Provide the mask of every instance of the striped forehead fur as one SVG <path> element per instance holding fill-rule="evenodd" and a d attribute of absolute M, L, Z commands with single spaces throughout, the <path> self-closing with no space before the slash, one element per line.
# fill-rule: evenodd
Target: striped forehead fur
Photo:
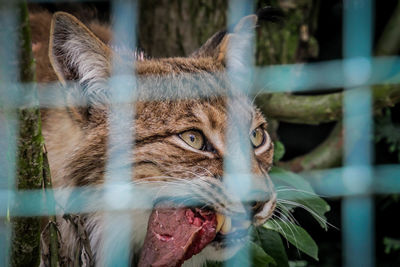
<path fill-rule="evenodd" d="M 243 93 L 228 81 L 226 74 L 222 71 L 215 71 L 203 65 L 201 69 L 198 66 L 190 64 L 191 62 L 186 62 L 186 67 L 181 69 L 173 69 L 180 64 L 157 60 L 145 61 L 141 62 L 137 62 L 137 73 L 136 79 L 126 79 L 116 76 L 113 80 L 111 84 L 109 79 L 98 77 L 90 79 L 90 82 L 81 82 L 79 86 L 75 85 L 70 92 L 81 93 L 83 97 L 87 98 L 89 106 L 103 105 L 110 102 L 110 94 L 113 90 L 113 86 L 118 85 L 129 86 L 134 93 L 129 96 L 136 96 L 136 101 L 157 101 L 191 99 L 212 99 L 222 97 L 244 97 Z M 81 81 L 83 80 L 91 77 L 84 75 Z M 135 99 L 127 99 L 125 96 L 124 100 L 132 101 Z M 133 84 L 126 84 L 133 81 Z"/>

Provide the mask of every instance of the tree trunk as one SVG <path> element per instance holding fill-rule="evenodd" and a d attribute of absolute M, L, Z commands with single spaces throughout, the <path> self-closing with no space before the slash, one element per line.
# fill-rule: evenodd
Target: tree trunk
<path fill-rule="evenodd" d="M 19 122 L 19 137 L 17 141 L 17 156 L 16 163 L 17 167 L 16 186 L 18 190 L 25 189 L 40 189 L 42 185 L 43 163 L 43 138 L 41 132 L 41 122 L 36 93 L 33 93 L 31 99 L 27 99 L 28 103 L 33 103 L 37 107 L 29 108 L 22 108 L 17 111 Z M 11 266 L 38 266 L 40 261 L 40 218 L 26 217 L 21 218 L 11 218 L 12 232 Z M 19 24 L 17 29 L 19 37 L 19 59 L 20 81 L 26 84 L 35 82 L 35 66 L 31 49 L 31 40 L 27 6 L 26 3 L 18 4 L 19 18 Z M 34 86 L 29 90 L 37 90 Z"/>
<path fill-rule="evenodd" d="M 282 9 L 284 16 L 280 23 L 267 23 L 257 28 L 257 46 L 256 59 L 257 65 L 263 65 L 286 64 L 303 62 L 318 55 L 318 44 L 314 36 L 317 25 L 318 12 L 319 8 L 319 0 L 274 0 L 270 1 L 262 0 L 257 0 L 257 9 L 268 6 Z"/>
<path fill-rule="evenodd" d="M 141 0 L 139 8 L 140 10 L 139 25 L 139 44 L 150 57 L 158 57 L 185 56 L 190 54 L 200 47 L 203 43 L 217 31 L 226 27 L 227 0 L 204 0 L 198 1 L 176 0 Z"/>

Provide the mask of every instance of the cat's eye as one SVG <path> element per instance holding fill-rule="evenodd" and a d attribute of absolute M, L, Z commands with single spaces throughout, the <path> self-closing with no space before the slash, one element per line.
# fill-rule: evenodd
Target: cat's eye
<path fill-rule="evenodd" d="M 264 129 L 260 126 L 253 130 L 250 135 L 250 139 L 254 148 L 257 148 L 264 144 L 265 140 L 265 133 Z"/>
<path fill-rule="evenodd" d="M 184 132 L 179 135 L 181 139 L 187 143 L 190 146 L 196 149 L 201 150 L 204 148 L 205 141 L 204 137 L 201 132 L 194 130 L 189 130 Z"/>

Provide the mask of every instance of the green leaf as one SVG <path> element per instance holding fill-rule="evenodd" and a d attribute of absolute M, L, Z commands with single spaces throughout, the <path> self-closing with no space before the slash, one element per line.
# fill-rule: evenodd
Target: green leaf
<path fill-rule="evenodd" d="M 288 260 L 284 245 L 280 236 L 277 232 L 267 229 L 263 227 L 258 227 L 253 230 L 253 235 L 256 243 L 262 247 L 264 251 L 274 259 L 278 267 L 289 267 Z"/>
<path fill-rule="evenodd" d="M 391 144 L 389 147 L 389 152 L 392 153 L 396 151 L 396 145 L 395 144 Z"/>
<path fill-rule="evenodd" d="M 388 151 L 391 153 L 395 153 L 397 151 L 399 162 L 400 160 L 400 124 L 393 121 L 390 110 L 390 108 L 385 108 L 383 112 L 382 116 L 377 116 L 374 123 L 375 129 L 375 137 L 378 142 L 383 140 L 386 142 Z"/>
<path fill-rule="evenodd" d="M 386 254 L 390 254 L 391 252 L 400 251 L 400 241 L 399 239 L 395 239 L 387 237 L 385 237 L 383 241 L 385 248 L 385 252 Z"/>
<path fill-rule="evenodd" d="M 303 178 L 297 174 L 294 173 L 275 166 L 273 166 L 269 174 L 271 175 L 271 178 L 275 180 L 281 184 L 284 184 L 292 186 L 294 188 L 302 190 L 309 192 L 315 193 L 313 189 L 309 183 Z"/>
<path fill-rule="evenodd" d="M 290 222 L 284 222 L 273 220 L 269 220 L 262 226 L 268 229 L 275 231 L 279 233 L 284 237 L 293 245 L 306 254 L 317 260 L 318 260 L 318 248 L 315 242 L 307 232 L 302 228 Z"/>
<path fill-rule="evenodd" d="M 283 144 L 279 141 L 275 141 L 274 144 L 274 149 L 273 162 L 277 162 L 284 156 L 285 152 L 285 148 Z"/>
<path fill-rule="evenodd" d="M 326 201 L 319 197 L 314 191 L 310 184 L 302 177 L 294 173 L 275 167 L 273 167 L 270 173 L 271 178 L 277 190 L 278 203 L 290 209 L 296 207 L 300 207 L 306 210 L 320 223 L 321 227 L 327 230 L 327 226 L 325 214 L 330 208 Z"/>

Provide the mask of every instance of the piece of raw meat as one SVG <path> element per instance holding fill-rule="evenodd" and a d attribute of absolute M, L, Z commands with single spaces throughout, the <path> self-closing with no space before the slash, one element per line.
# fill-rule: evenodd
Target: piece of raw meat
<path fill-rule="evenodd" d="M 181 266 L 183 262 L 198 253 L 214 239 L 216 235 L 216 227 L 217 223 L 215 213 L 213 212 L 196 208 L 168 207 L 164 204 L 155 207 L 149 219 L 147 232 L 140 256 L 138 267 L 153 266 L 165 266 L 172 267 Z"/>

